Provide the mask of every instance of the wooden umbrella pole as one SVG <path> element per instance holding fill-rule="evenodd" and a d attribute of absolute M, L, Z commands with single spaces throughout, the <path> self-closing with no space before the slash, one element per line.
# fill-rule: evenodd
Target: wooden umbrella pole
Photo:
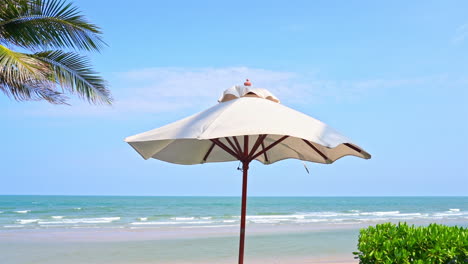
<path fill-rule="evenodd" d="M 239 255 L 239 259 L 238 263 L 243 264 L 244 252 L 245 229 L 246 216 L 247 196 L 247 185 L 248 177 L 249 161 L 243 161 L 243 175 L 242 194 L 242 198 L 241 217 L 240 234 Z"/>

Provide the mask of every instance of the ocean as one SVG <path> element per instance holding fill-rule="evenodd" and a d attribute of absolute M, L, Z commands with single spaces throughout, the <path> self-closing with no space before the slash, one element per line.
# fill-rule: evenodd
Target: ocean
<path fill-rule="evenodd" d="M 238 225 L 240 217 L 240 197 L 175 197 L 65 196 L 0 196 L 0 229 L 37 229 L 60 228 L 118 228 L 161 227 L 217 227 Z M 458 222 L 463 224 L 468 222 L 468 197 L 248 197 L 247 222 L 253 225 L 304 225 L 316 223 L 332 224 L 353 224 L 366 223 L 370 224 L 387 221 L 426 222 Z"/>
<path fill-rule="evenodd" d="M 179 264 L 236 263 L 238 249 L 240 197 L 164 197 L 78 196 L 0 196 L 0 263 L 16 264 L 37 263 L 76 263 Z M 352 254 L 356 249 L 360 228 L 384 222 L 406 222 L 417 225 L 436 223 L 468 227 L 468 197 L 248 197 L 245 259 L 246 263 L 264 264 L 279 263 L 357 263 Z"/>

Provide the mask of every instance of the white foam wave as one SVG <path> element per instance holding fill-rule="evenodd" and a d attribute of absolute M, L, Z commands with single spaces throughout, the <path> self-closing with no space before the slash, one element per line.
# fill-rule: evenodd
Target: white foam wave
<path fill-rule="evenodd" d="M 435 213 L 434 216 L 439 217 L 446 217 L 461 216 L 465 214 L 461 213 L 449 212 L 451 211 L 443 213 Z"/>
<path fill-rule="evenodd" d="M 19 219 L 17 220 L 16 221 L 16 222 L 22 225 L 27 224 L 36 223 L 41 220 L 39 219 Z"/>
<path fill-rule="evenodd" d="M 180 228 L 188 228 L 186 229 L 195 228 L 215 228 L 232 227 L 236 227 L 239 225 L 204 225 L 200 226 L 184 226 Z"/>
<path fill-rule="evenodd" d="M 41 228 L 50 228 L 65 227 L 70 227 L 69 225 L 59 224 L 54 224 L 50 225 L 40 225 Z"/>
<path fill-rule="evenodd" d="M 77 207 L 72 209 L 76 210 L 82 210 L 82 208 L 80 207 Z"/>
<path fill-rule="evenodd" d="M 131 226 L 128 228 L 132 230 L 145 229 L 159 229 L 163 227 L 160 226 Z"/>
<path fill-rule="evenodd" d="M 276 220 L 276 219 L 274 220 L 262 219 L 259 219 L 255 220 L 250 220 L 248 221 L 253 223 L 268 224 L 275 224 L 280 222 L 280 220 Z"/>
<path fill-rule="evenodd" d="M 310 223 L 325 222 L 329 220 L 326 219 L 300 219 L 295 222 L 300 223 Z"/>
<path fill-rule="evenodd" d="M 103 227 L 95 226 L 73 226 L 70 228 L 75 229 L 100 229 Z M 55 225 L 54 227 L 56 227 Z M 118 228 L 117 226 L 116 228 Z"/>
<path fill-rule="evenodd" d="M 415 217 L 422 216 L 422 214 L 420 213 L 402 213 L 398 214 L 398 216 L 407 217 Z"/>
<path fill-rule="evenodd" d="M 179 221 L 193 220 L 196 218 L 194 217 L 173 217 L 169 219 Z"/>
<path fill-rule="evenodd" d="M 334 218 L 336 219 L 331 219 L 331 222 L 342 222 L 346 220 L 347 219 L 339 218 Z"/>
<path fill-rule="evenodd" d="M 169 222 L 165 221 L 157 222 L 151 221 L 149 222 L 133 222 L 129 224 L 132 225 L 171 225 L 178 224 L 180 223 L 174 222 Z"/>
<path fill-rule="evenodd" d="M 246 216 L 246 218 L 250 220 L 259 219 L 289 219 L 291 218 L 302 219 L 306 216 L 304 215 L 255 215 L 251 216 Z"/>
<path fill-rule="evenodd" d="M 191 225 L 196 224 L 211 224 L 216 222 L 214 221 L 172 221 L 161 221 L 159 222 L 153 221 L 149 222 L 133 222 L 129 224 L 132 225 L 180 225 L 187 224 Z"/>
<path fill-rule="evenodd" d="M 368 222 L 383 221 L 387 221 L 390 219 L 386 218 L 359 218 L 355 220 L 358 220 L 356 221 L 364 222 Z"/>
<path fill-rule="evenodd" d="M 343 215 L 356 215 L 354 214 L 346 213 L 328 212 L 312 212 L 314 213 L 310 213 L 304 214 L 308 217 L 333 217 Z"/>
<path fill-rule="evenodd" d="M 170 220 L 181 221 L 189 221 L 201 219 L 202 220 L 209 220 L 213 218 L 211 217 L 171 217 Z"/>
<path fill-rule="evenodd" d="M 326 222 L 335 223 L 340 222 L 383 221 L 393 220 L 397 219 L 408 220 L 420 218 L 425 218 L 429 216 L 428 214 L 416 213 L 402 213 L 399 211 L 387 211 L 361 212 L 357 210 L 350 210 L 345 212 L 333 212 L 329 211 L 317 212 L 299 212 L 295 214 L 287 215 L 250 215 L 246 217 L 249 222 L 263 224 L 261 223 L 270 224 L 295 223 L 301 224 L 305 223 Z"/>
<path fill-rule="evenodd" d="M 383 211 L 374 211 L 344 210 L 337 212 L 332 211 L 310 212 L 297 212 L 287 215 L 278 214 L 272 215 L 249 215 L 246 217 L 249 223 L 254 224 L 278 225 L 289 224 L 293 225 L 296 224 L 300 225 L 311 224 L 320 222 L 332 224 L 363 223 L 373 223 L 383 221 L 404 221 L 434 219 L 434 220 L 445 219 L 468 219 L 468 211 L 456 208 L 451 208 L 446 211 L 426 212 L 419 212 Z M 186 215 L 179 217 L 167 217 L 164 219 L 152 221 L 151 217 L 143 217 L 133 218 L 133 222 L 125 220 L 121 222 L 125 228 L 133 227 L 148 228 L 156 228 L 173 227 L 180 228 L 184 227 L 221 226 L 234 225 L 239 223 L 240 216 L 223 217 L 218 215 L 216 216 L 194 216 Z M 9 228 L 17 227 L 36 228 L 57 227 L 61 226 L 68 227 L 101 227 L 103 228 L 122 225 L 108 224 L 122 219 L 119 217 L 107 217 L 81 218 L 69 219 L 70 216 L 50 215 L 40 219 L 17 219 Z M 26 214 L 32 210 L 18 210 L 16 211 L 7 211 L 21 214 Z M 30 215 L 18 216 L 18 218 L 26 218 Z M 77 210 L 81 210 L 81 208 L 73 208 Z"/>
<path fill-rule="evenodd" d="M 38 224 L 42 225 L 46 225 L 67 224 L 99 224 L 110 223 L 115 221 L 120 220 L 120 217 L 103 217 L 101 218 L 88 218 L 68 219 L 58 219 L 58 221 L 39 221 Z"/>
<path fill-rule="evenodd" d="M 17 210 L 19 211 L 15 211 L 13 212 L 18 213 L 25 214 L 30 212 L 30 210 Z"/>
<path fill-rule="evenodd" d="M 434 212 L 430 213 L 414 212 L 402 212 L 397 210 L 389 211 L 370 211 L 349 210 L 338 212 L 331 211 L 313 212 L 297 212 L 293 214 L 285 215 L 278 214 L 274 215 L 250 215 L 246 216 L 248 222 L 255 224 L 302 224 L 322 222 L 335 223 L 350 223 L 373 222 L 387 221 L 427 219 L 462 218 L 468 215 L 468 212 L 462 212 L 455 210 L 444 212 Z M 231 219 L 227 218 L 217 220 L 215 217 L 192 217 L 187 216 L 183 217 L 173 217 L 168 221 L 159 221 L 143 223 L 132 223 L 132 225 L 154 225 L 158 226 L 167 225 L 189 226 L 202 224 L 207 220 L 215 219 L 213 223 L 222 225 L 238 223 L 240 216 L 232 216 Z"/>
<path fill-rule="evenodd" d="M 364 216 L 368 215 L 369 216 L 382 216 L 395 215 L 399 215 L 400 213 L 400 211 L 384 211 L 382 212 L 364 212 L 360 213 L 360 215 L 364 215 Z"/>
<path fill-rule="evenodd" d="M 22 228 L 25 226 L 19 225 L 5 225 L 2 227 L 7 228 Z"/>

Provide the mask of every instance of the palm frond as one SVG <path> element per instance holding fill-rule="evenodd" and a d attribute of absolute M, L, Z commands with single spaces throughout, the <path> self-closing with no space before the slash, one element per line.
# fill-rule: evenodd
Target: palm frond
<path fill-rule="evenodd" d="M 102 34 L 100 30 L 96 25 L 89 23 L 71 3 L 67 3 L 63 0 L 0 0 L 0 38 L 22 47 L 35 50 L 41 49 L 60 48 L 67 48 L 89 50 L 100 50 L 105 44 L 100 35 Z"/>
<path fill-rule="evenodd" d="M 76 93 L 81 97 L 93 103 L 104 103 L 111 104 L 112 100 L 109 89 L 108 91 L 105 81 L 95 72 L 90 67 L 88 60 L 84 57 L 72 52 L 66 52 L 58 50 L 56 51 L 48 51 L 40 52 L 30 55 L 43 62 L 48 64 L 51 70 L 51 74 L 50 78 L 62 87 L 72 93 Z"/>
<path fill-rule="evenodd" d="M 50 80 L 51 73 L 50 66 L 46 63 L 33 57 L 29 54 L 12 51 L 4 46 L 0 45 L 0 90 L 9 96 L 19 101 L 34 100 L 45 100 L 55 104 L 66 104 L 67 97 L 55 90 L 56 83 Z"/>
<path fill-rule="evenodd" d="M 68 105 L 67 101 L 68 97 L 61 93 L 55 90 L 55 83 L 46 80 L 40 81 L 32 79 L 25 82 L 9 82 L 4 79 L 0 73 L 0 90 L 8 96 L 13 98 L 18 101 L 34 101 L 45 100 L 53 104 L 64 104 Z"/>
<path fill-rule="evenodd" d="M 13 82 L 25 82 L 31 79 L 45 79 L 47 74 L 47 70 L 48 68 L 47 64 L 27 54 L 13 51 L 2 45 L 0 45 L 0 74 L 4 80 L 10 83 Z"/>

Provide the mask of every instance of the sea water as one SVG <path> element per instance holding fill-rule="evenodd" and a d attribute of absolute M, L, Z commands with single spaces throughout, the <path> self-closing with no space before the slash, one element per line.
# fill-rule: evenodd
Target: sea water
<path fill-rule="evenodd" d="M 195 227 L 218 227 L 238 225 L 240 220 L 240 197 L 170 197 L 68 196 L 0 196 L 0 229 L 34 229 L 87 227 L 102 228 L 176 227 L 180 228 Z M 349 224 L 390 222 L 451 222 L 463 224 L 468 222 L 468 197 L 248 197 L 247 223 L 254 225 L 304 225 L 318 223 L 329 224 Z"/>
<path fill-rule="evenodd" d="M 0 263 L 18 264 L 35 263 L 73 263 L 179 264 L 236 263 L 239 239 L 240 197 L 128 197 L 106 196 L 0 196 Z M 360 228 L 384 222 L 405 222 L 418 225 L 438 223 L 468 227 L 468 197 L 248 197 L 245 258 L 247 263 L 357 263 L 352 253 L 356 249 Z"/>

